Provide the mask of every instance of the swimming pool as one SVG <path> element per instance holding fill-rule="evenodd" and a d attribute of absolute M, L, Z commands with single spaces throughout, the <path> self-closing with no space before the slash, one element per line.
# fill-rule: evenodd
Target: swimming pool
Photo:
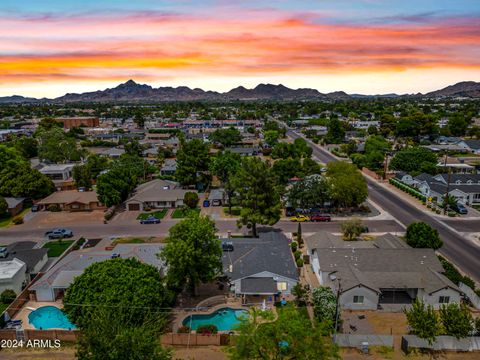
<path fill-rule="evenodd" d="M 247 317 L 249 313 L 245 310 L 241 310 L 229 308 L 222 308 L 217 310 L 211 314 L 205 315 L 191 315 L 186 318 L 182 322 L 184 326 L 187 326 L 196 331 L 199 326 L 211 324 L 215 325 L 219 331 L 227 331 L 231 330 L 240 323 L 241 319 Z"/>
<path fill-rule="evenodd" d="M 69 321 L 67 317 L 59 308 L 52 306 L 45 306 L 33 311 L 28 315 L 29 323 L 33 325 L 37 329 L 43 329 L 43 330 L 56 328 L 57 329 L 64 329 L 71 330 L 76 329 L 76 326 Z"/>

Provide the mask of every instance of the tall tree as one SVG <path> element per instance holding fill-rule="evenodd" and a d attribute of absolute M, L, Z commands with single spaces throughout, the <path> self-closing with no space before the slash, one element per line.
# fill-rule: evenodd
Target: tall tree
<path fill-rule="evenodd" d="M 95 310 L 93 317 L 82 328 L 81 334 L 76 345 L 77 348 L 76 355 L 79 360 L 121 360 L 125 359 L 134 360 L 171 360 L 172 356 L 171 351 L 162 347 L 158 339 L 160 331 L 164 328 L 165 322 L 163 317 L 158 318 L 158 313 L 150 313 L 145 323 L 138 325 L 131 325 L 130 321 L 125 322 L 121 310 L 113 310 L 100 307 Z"/>
<path fill-rule="evenodd" d="M 278 317 L 274 322 L 271 312 L 262 312 L 254 308 L 250 312 L 250 316 L 244 319 L 238 329 L 235 345 L 230 348 L 230 355 L 232 360 L 265 360 L 288 359 L 322 360 L 331 359 L 340 359 L 336 348 L 329 338 L 325 336 L 327 332 L 322 324 L 317 324 L 313 327 L 309 318 L 292 305 L 277 309 Z"/>
<path fill-rule="evenodd" d="M 196 185 L 200 182 L 205 180 L 206 171 L 208 170 L 209 162 L 209 145 L 198 139 L 194 139 L 189 141 L 181 141 L 181 146 L 177 154 L 177 162 L 176 179 L 183 185 Z"/>
<path fill-rule="evenodd" d="M 6 215 L 8 210 L 8 204 L 4 197 L 0 196 L 0 218 Z"/>
<path fill-rule="evenodd" d="M 328 162 L 326 175 L 329 183 L 330 193 L 332 200 L 338 205 L 342 207 L 354 207 L 359 205 L 367 199 L 368 191 L 366 181 L 362 175 L 354 165 L 342 161 Z"/>
<path fill-rule="evenodd" d="M 463 304 L 460 305 L 455 303 L 452 303 L 447 305 L 443 305 L 440 309 L 440 317 L 444 332 L 447 335 L 453 336 L 458 339 L 467 337 L 474 329 L 474 323 L 473 318 L 467 306 Z"/>
<path fill-rule="evenodd" d="M 96 316 L 96 309 L 101 308 L 113 311 L 120 320 L 127 325 L 138 326 L 149 320 L 152 313 L 163 314 L 164 320 L 169 314 L 160 310 L 168 306 L 172 303 L 172 294 L 166 288 L 160 271 L 154 266 L 142 263 L 136 259 L 132 258 L 124 259 L 118 258 L 95 263 L 87 267 L 83 273 L 75 278 L 72 284 L 68 288 L 63 299 L 64 310 L 71 322 L 83 329 L 87 327 Z"/>
<path fill-rule="evenodd" d="M 92 176 L 89 167 L 86 165 L 78 165 L 78 164 L 73 167 L 72 172 L 72 176 L 74 180 L 76 188 L 83 187 L 89 190 L 92 186 Z"/>
<path fill-rule="evenodd" d="M 169 270 L 167 275 L 168 283 L 175 288 L 181 289 L 186 285 L 194 296 L 196 287 L 199 283 L 213 280 L 221 271 L 222 264 L 221 261 L 222 252 L 220 240 L 215 236 L 215 223 L 207 217 L 192 213 L 189 217 L 170 228 L 169 235 L 166 240 L 167 243 L 160 255 L 166 262 Z"/>
<path fill-rule="evenodd" d="M 395 170 L 400 170 L 411 173 L 416 173 L 427 172 L 432 173 L 432 166 L 434 171 L 437 164 L 437 155 L 431 151 L 422 147 L 410 147 L 405 149 L 398 151 L 392 159 L 389 165 L 390 169 Z"/>
<path fill-rule="evenodd" d="M 443 244 L 443 242 L 440 238 L 438 231 L 428 224 L 424 222 L 417 222 L 415 223 L 411 223 L 407 228 L 405 238 L 408 245 L 415 248 L 430 248 L 436 250 L 440 248 Z"/>
<path fill-rule="evenodd" d="M 61 163 L 71 161 L 80 161 L 85 154 L 85 152 L 79 149 L 78 149 L 75 138 L 68 137 L 62 129 L 55 127 L 49 130 L 37 130 L 36 136 L 39 141 L 38 156 L 42 159 L 51 161 L 57 163 Z"/>
<path fill-rule="evenodd" d="M 242 138 L 239 130 L 233 127 L 231 127 L 224 129 L 218 129 L 211 133 L 209 137 L 209 141 L 219 143 L 225 147 L 229 147 L 235 144 L 240 142 Z"/>
<path fill-rule="evenodd" d="M 337 144 L 341 143 L 344 139 L 345 135 L 345 131 L 342 124 L 338 118 L 334 118 L 329 121 L 327 128 L 329 129 L 325 138 L 325 139 L 328 143 L 333 144 Z"/>
<path fill-rule="evenodd" d="M 411 309 L 405 309 L 404 312 L 406 314 L 407 320 L 413 334 L 423 339 L 427 340 L 431 346 L 434 342 L 436 337 L 440 332 L 440 322 L 437 314 L 431 305 L 426 305 L 423 301 L 416 299 L 413 303 Z"/>
<path fill-rule="evenodd" d="M 54 191 L 55 187 L 51 179 L 37 170 L 30 168 L 29 164 L 21 163 L 13 166 L 8 166 L 4 168 L 0 168 L 0 194 L 4 196 L 23 197 L 36 200 L 46 197 Z"/>
<path fill-rule="evenodd" d="M 253 236 L 257 236 L 256 224 L 272 225 L 279 221 L 281 213 L 281 208 L 280 197 L 276 187 L 272 171 L 268 164 L 256 157 L 243 159 L 241 170 L 236 175 L 234 180 L 236 191 L 241 209 L 239 224 L 247 225 L 251 226 L 252 230 Z"/>

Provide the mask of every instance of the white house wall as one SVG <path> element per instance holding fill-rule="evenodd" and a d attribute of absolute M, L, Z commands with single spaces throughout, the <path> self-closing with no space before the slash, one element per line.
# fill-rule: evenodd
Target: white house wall
<path fill-rule="evenodd" d="M 424 293 L 422 297 L 423 301 L 427 304 L 433 305 L 432 306 L 436 309 L 438 309 L 443 305 L 439 303 L 440 296 L 446 296 L 450 297 L 450 299 L 449 303 L 460 303 L 461 299 L 460 293 L 450 288 L 446 288 L 436 292 L 430 295 L 431 294 Z M 420 294 L 419 297 L 420 299 Z"/>
<path fill-rule="evenodd" d="M 348 290 L 344 292 L 340 295 L 339 302 L 341 309 L 360 310 L 376 310 L 377 308 L 379 298 L 377 293 L 370 289 L 360 286 Z M 354 296 L 363 296 L 364 300 L 363 304 L 358 304 L 353 302 Z"/>

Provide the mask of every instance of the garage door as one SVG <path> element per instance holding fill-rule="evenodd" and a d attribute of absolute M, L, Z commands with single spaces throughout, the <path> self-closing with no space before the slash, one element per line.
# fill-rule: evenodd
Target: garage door
<path fill-rule="evenodd" d="M 140 209 L 140 204 L 137 204 L 133 203 L 128 205 L 128 210 L 131 211 L 139 211 Z"/>

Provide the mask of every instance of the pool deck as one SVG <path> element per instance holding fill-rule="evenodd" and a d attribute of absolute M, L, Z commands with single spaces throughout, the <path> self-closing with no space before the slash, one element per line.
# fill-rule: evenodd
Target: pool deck
<path fill-rule="evenodd" d="M 37 309 L 41 307 L 48 306 L 52 306 L 56 307 L 60 309 L 64 307 L 60 299 L 59 300 L 55 302 L 46 302 L 28 301 L 22 308 L 14 317 L 13 320 L 22 320 L 22 329 L 35 329 L 35 327 L 29 323 L 28 315 L 32 312 L 28 307 Z"/>
<path fill-rule="evenodd" d="M 173 315 L 172 330 L 175 334 L 179 328 L 183 326 L 183 320 L 187 317 L 191 315 L 207 315 L 211 314 L 220 309 L 225 308 L 230 308 L 236 310 L 248 310 L 253 306 L 249 306 L 242 304 L 241 298 L 227 297 L 224 303 L 218 304 L 207 308 L 203 308 L 198 310 L 191 310 L 175 309 Z M 267 310 L 273 310 L 275 313 L 275 308 L 272 303 L 267 303 Z M 228 331 L 219 331 L 219 333 L 227 333 L 232 331 L 230 330 Z M 196 331 L 192 331 L 193 334 Z"/>

